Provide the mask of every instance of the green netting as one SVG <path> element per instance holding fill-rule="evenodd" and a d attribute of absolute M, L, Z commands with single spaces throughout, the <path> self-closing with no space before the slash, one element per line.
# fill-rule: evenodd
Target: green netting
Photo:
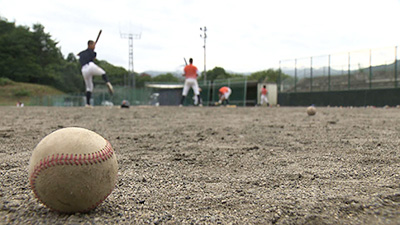
<path fill-rule="evenodd" d="M 151 103 L 152 90 L 144 88 L 142 89 L 134 89 L 127 87 L 114 86 L 114 94 L 110 95 L 105 87 L 97 87 L 92 94 L 91 104 L 96 106 L 101 105 L 120 105 L 123 100 L 127 100 L 132 105 L 146 105 Z M 78 93 L 76 94 L 60 95 L 52 96 L 48 96 L 38 97 L 32 98 L 30 105 L 45 106 L 85 106 L 86 100 L 85 93 Z"/>
<path fill-rule="evenodd" d="M 148 83 L 145 88 L 134 88 L 119 86 L 114 86 L 114 94 L 110 95 L 106 87 L 101 85 L 97 86 L 92 94 L 92 99 L 91 104 L 95 106 L 102 105 L 120 105 L 124 99 L 125 100 L 129 101 L 130 105 L 179 105 L 181 100 L 183 83 L 158 83 L 152 87 L 148 84 L 155 84 L 153 83 Z M 226 86 L 232 88 L 232 93 L 229 99 L 229 104 L 234 105 L 243 106 L 256 104 L 257 98 L 257 93 L 256 86 L 257 82 L 253 81 L 249 82 L 246 77 L 242 78 L 228 79 L 203 82 L 198 82 L 201 89 L 201 96 L 204 106 L 208 106 L 212 105 L 219 100 L 218 91 L 221 87 Z M 77 94 L 37 97 L 32 99 L 31 105 L 46 106 L 83 106 L 86 102 L 86 98 L 84 93 L 79 93 Z M 193 90 L 190 90 L 185 100 L 184 105 L 193 105 L 194 101 L 193 96 Z"/>
<path fill-rule="evenodd" d="M 199 82 L 199 85 L 201 89 L 201 96 L 203 101 L 203 105 L 208 106 L 214 105 L 215 102 L 218 102 L 219 98 L 218 92 L 221 87 L 226 86 L 231 88 L 232 92 L 229 98 L 229 104 L 241 106 L 245 106 L 248 102 L 247 95 L 247 86 L 248 82 L 246 76 L 245 78 L 225 79 L 221 80 L 207 81 L 207 83 Z M 193 94 L 194 94 L 192 90 L 190 90 L 186 99 L 185 100 L 184 105 L 193 105 L 194 100 L 193 99 Z"/>

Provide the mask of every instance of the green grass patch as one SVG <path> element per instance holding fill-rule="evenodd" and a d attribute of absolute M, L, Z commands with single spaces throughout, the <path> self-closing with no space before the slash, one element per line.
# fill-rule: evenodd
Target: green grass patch
<path fill-rule="evenodd" d="M 12 85 L 14 82 L 8 78 L 0 77 L 0 86 Z"/>
<path fill-rule="evenodd" d="M 44 85 L 35 84 L 27 83 L 15 82 L 7 78 L 0 78 L 0 106 L 15 106 L 18 101 L 23 102 L 26 106 L 33 104 L 32 101 L 37 97 L 50 96 L 57 95 L 61 95 L 66 94 L 52 87 Z"/>
<path fill-rule="evenodd" d="M 17 89 L 19 90 L 15 90 L 13 94 L 14 94 L 15 97 L 26 97 L 30 96 L 30 92 L 28 90 L 24 89 Z"/>

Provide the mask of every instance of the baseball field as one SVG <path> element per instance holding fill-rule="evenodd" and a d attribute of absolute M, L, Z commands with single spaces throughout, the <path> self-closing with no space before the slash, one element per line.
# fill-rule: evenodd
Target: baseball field
<path fill-rule="evenodd" d="M 317 108 L 316 116 L 307 116 L 305 107 L 282 107 L 278 108 L 256 107 L 248 108 L 202 107 L 133 107 L 126 109 L 103 107 L 86 108 L 40 107 L 0 107 L 0 168 L 1 178 L 0 201 L 0 224 L 233 224 L 399 224 L 400 217 L 400 108 Z M 42 138 L 58 129 L 72 126 L 86 128 L 96 132 L 109 140 L 116 152 L 119 168 L 117 185 L 109 197 L 100 205 L 89 213 L 61 214 L 50 210 L 36 200 L 29 184 L 27 168 L 32 151 Z"/>

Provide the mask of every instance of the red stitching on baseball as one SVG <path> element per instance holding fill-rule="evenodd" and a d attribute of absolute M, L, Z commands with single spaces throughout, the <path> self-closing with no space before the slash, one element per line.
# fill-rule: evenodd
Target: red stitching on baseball
<path fill-rule="evenodd" d="M 78 155 L 76 153 L 73 157 L 73 163 L 74 161 L 75 165 L 79 165 L 78 161 L 77 160 L 78 156 L 77 158 Z"/>
<path fill-rule="evenodd" d="M 100 164 L 102 162 L 101 151 L 98 152 L 96 152 L 96 155 L 99 157 L 97 159 Z"/>
<path fill-rule="evenodd" d="M 47 167 L 47 158 L 45 158 L 43 159 L 43 163 L 42 166 L 43 164 L 43 169 L 46 169 Z"/>
<path fill-rule="evenodd" d="M 64 160 L 64 164 L 69 165 L 68 160 L 68 154 L 69 153 L 65 154 Z"/>
<path fill-rule="evenodd" d="M 92 164 L 90 165 L 94 164 L 94 153 L 90 153 L 89 155 L 89 159 L 88 159 L 90 164 Z"/>
<path fill-rule="evenodd" d="M 51 158 L 50 162 L 52 167 L 53 165 L 54 167 L 54 155 L 52 155 Z"/>
<path fill-rule="evenodd" d="M 99 156 L 99 158 L 102 162 L 104 158 L 104 150 L 105 148 L 102 149 L 102 150 L 98 152 Z"/>
<path fill-rule="evenodd" d="M 70 154 L 69 162 L 72 166 L 73 164 L 73 154 Z"/>
<path fill-rule="evenodd" d="M 34 171 L 30 176 L 30 184 L 37 199 L 40 199 L 35 187 L 35 182 L 38 176 L 41 171 L 54 166 L 61 165 L 74 165 L 74 161 L 76 165 L 86 165 L 95 163 L 100 162 L 98 163 L 104 162 L 112 157 L 114 153 L 114 151 L 110 143 L 106 139 L 106 144 L 103 148 L 96 152 L 87 154 L 83 154 L 83 160 L 82 158 L 82 154 L 75 154 L 75 158 L 71 153 L 69 158 L 68 152 L 67 154 L 61 153 L 61 156 L 57 153 L 40 160 L 34 167 Z M 98 205 L 103 202 L 112 191 L 112 188 L 109 193 L 103 197 L 105 198 L 100 200 L 90 207 L 86 209 L 80 212 L 85 212 L 90 210 L 94 208 Z M 56 212 L 58 210 L 52 209 Z M 43 202 L 43 204 L 47 204 Z"/>
<path fill-rule="evenodd" d="M 63 165 L 63 161 L 64 155 L 65 154 L 61 153 L 58 163 L 59 165 Z"/>
<path fill-rule="evenodd" d="M 96 159 L 95 163 L 97 164 L 98 161 L 100 163 L 99 157 L 100 159 L 99 154 L 99 152 L 95 152 L 94 155 L 95 153 L 95 159 Z"/>
<path fill-rule="evenodd" d="M 56 165 L 58 162 L 59 154 L 57 153 L 55 160 Z M 54 164 L 53 163 L 53 165 L 54 165 Z"/>
<path fill-rule="evenodd" d="M 86 160 L 86 154 L 83 154 L 83 160 L 82 158 L 83 163 L 82 164 L 88 165 L 88 162 Z"/>
<path fill-rule="evenodd" d="M 107 153 L 106 148 L 102 150 L 102 157 L 103 161 L 104 161 L 108 160 L 108 156 Z"/>

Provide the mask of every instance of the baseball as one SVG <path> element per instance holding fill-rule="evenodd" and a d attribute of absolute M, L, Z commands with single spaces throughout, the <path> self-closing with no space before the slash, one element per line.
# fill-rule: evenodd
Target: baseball
<path fill-rule="evenodd" d="M 307 114 L 310 116 L 312 116 L 316 114 L 316 108 L 313 106 L 309 106 L 307 109 Z"/>
<path fill-rule="evenodd" d="M 93 209 L 104 201 L 116 186 L 118 166 L 115 153 L 110 143 L 100 135 L 92 131 L 83 128 L 71 127 L 57 130 L 43 138 L 37 145 L 33 151 L 29 165 L 29 177 L 30 185 L 36 198 L 49 208 L 56 211 L 65 213 L 86 212 Z"/>

